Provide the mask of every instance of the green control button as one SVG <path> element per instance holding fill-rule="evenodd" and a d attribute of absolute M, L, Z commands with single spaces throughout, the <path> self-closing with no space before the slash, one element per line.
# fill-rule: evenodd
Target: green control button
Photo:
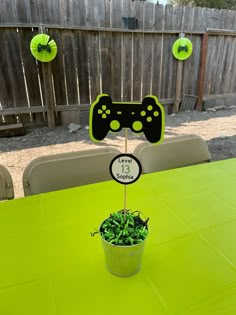
<path fill-rule="evenodd" d="M 147 117 L 147 122 L 151 122 L 152 121 L 152 117 Z"/>
<path fill-rule="evenodd" d="M 156 117 L 159 116 L 159 112 L 157 111 L 156 111 L 152 114 Z"/>
<path fill-rule="evenodd" d="M 115 120 L 113 120 L 112 122 L 111 120 L 110 126 L 111 130 L 115 130 L 114 131 L 119 129 L 120 128 L 120 124 L 119 121 Z"/>
<path fill-rule="evenodd" d="M 145 117 L 144 116 L 146 115 L 146 111 L 141 111 L 141 116 Z"/>
<path fill-rule="evenodd" d="M 143 123 L 139 121 L 135 121 L 132 126 L 135 131 L 138 132 L 141 130 L 142 130 L 143 125 L 141 124 Z"/>
<path fill-rule="evenodd" d="M 154 108 L 152 107 L 154 106 L 150 105 L 147 107 L 148 111 L 150 111 Z"/>

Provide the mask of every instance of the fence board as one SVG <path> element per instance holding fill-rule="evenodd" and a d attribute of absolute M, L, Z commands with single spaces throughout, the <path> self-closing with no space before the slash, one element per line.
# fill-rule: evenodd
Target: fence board
<path fill-rule="evenodd" d="M 24 107 L 28 103 L 25 84 L 24 80 L 24 76 L 22 67 L 21 52 L 20 54 L 21 49 L 18 34 L 16 29 L 7 29 L 5 32 L 6 51 L 8 70 L 9 68 L 9 73 L 11 89 L 13 96 L 13 107 Z M 21 115 L 21 122 L 26 122 L 30 121 L 30 115 Z"/>
<path fill-rule="evenodd" d="M 179 7 L 181 6 L 175 6 L 177 7 L 173 7 L 173 12 L 172 25 L 172 29 L 175 30 L 179 30 L 181 33 L 182 20 L 184 8 L 183 6 Z"/>
<path fill-rule="evenodd" d="M 82 104 L 89 104 L 90 102 L 89 89 L 89 77 L 88 72 L 89 74 L 88 67 L 88 54 L 87 49 L 88 45 L 87 40 L 87 32 L 80 31 L 76 31 L 75 34 L 75 39 L 78 52 L 76 55 L 78 68 L 78 80 L 79 84 L 80 102 Z"/>
<path fill-rule="evenodd" d="M 1 11 L 0 18 L 0 23 L 12 23 L 17 22 L 16 17 L 16 7 L 15 0 L 1 0 L 0 3 L 0 13 Z"/>
<path fill-rule="evenodd" d="M 89 32 L 88 35 L 88 42 L 89 68 L 90 86 L 90 90 L 91 100 L 92 102 L 101 91 L 101 83 L 100 85 L 101 77 L 101 64 L 100 41 L 100 36 L 99 32 Z M 103 1 L 99 2 L 96 0 L 91 0 L 89 3 L 90 6 L 88 11 L 87 20 L 87 26 L 92 27 L 99 27 L 105 23 L 105 13 L 104 9 L 105 9 Z"/>
<path fill-rule="evenodd" d="M 194 8 L 189 6 L 188 6 L 184 8 L 183 15 L 183 24 L 182 31 L 185 33 L 186 30 L 190 30 L 190 31 L 192 30 L 193 18 L 194 12 Z"/>
<path fill-rule="evenodd" d="M 142 67 L 143 45 L 143 35 L 140 33 L 134 33 L 133 36 L 133 75 L 132 73 L 133 81 L 132 85 L 133 91 L 132 101 L 141 101 L 142 97 Z M 138 22 L 138 27 L 139 29 L 143 29 L 144 25 L 143 23 L 144 19 L 144 13 L 143 6 L 144 8 L 144 3 L 139 1 L 135 1 L 134 4 L 134 9 L 135 15 L 133 15 L 137 18 Z"/>
<path fill-rule="evenodd" d="M 157 95 L 155 96 L 159 97 L 161 93 L 161 89 L 162 73 L 161 74 L 162 66 L 162 39 L 163 41 L 162 35 L 155 35 L 153 41 L 153 60 L 152 83 L 152 94 Z"/>
<path fill-rule="evenodd" d="M 85 0 L 79 0 L 81 1 L 73 0 L 67 1 L 63 0 L 59 0 L 60 15 L 61 23 L 64 25 L 74 25 L 85 26 L 86 22 L 86 9 Z"/>
<path fill-rule="evenodd" d="M 147 30 L 152 30 L 154 27 L 154 19 L 155 9 L 155 5 L 152 3 L 145 2 L 144 5 L 144 29 Z"/>
<path fill-rule="evenodd" d="M 124 24 L 122 18 L 122 1 L 120 0 L 111 0 L 111 27 L 116 28 L 122 28 Z"/>
<path fill-rule="evenodd" d="M 27 2 L 25 3 L 28 3 L 28 7 L 30 10 L 31 22 L 38 23 L 40 23 L 40 17 L 39 19 L 40 13 L 39 15 L 40 6 L 37 0 L 33 0 L 29 1 L 27 0 L 23 0 Z M 23 8 L 23 5 L 22 6 Z"/>
<path fill-rule="evenodd" d="M 21 1 L 16 1 L 15 5 L 16 13 L 16 18 L 17 22 L 22 23 L 30 23 L 32 21 L 31 18 L 31 12 L 29 2 L 28 0 L 19 0 Z"/>
<path fill-rule="evenodd" d="M 4 110 L 6 108 L 13 107 L 14 102 L 12 92 L 11 93 L 10 78 L 9 69 L 7 63 L 7 54 L 5 44 L 5 38 L 3 30 L 0 30 L 0 40 L 1 44 L 0 55 L 0 69 L 1 67 L 0 76 L 0 100 L 1 106 Z M 13 124 L 17 122 L 16 117 L 12 115 L 13 116 L 8 116 L 4 117 L 7 124 Z M 3 122 L 3 120 L 0 120 L 0 126 Z"/>
<path fill-rule="evenodd" d="M 182 98 L 184 94 L 196 95 L 197 91 L 197 87 L 196 83 L 198 79 L 199 61 L 200 56 L 201 38 L 198 36 L 189 36 L 188 38 L 190 39 L 193 45 L 193 49 L 194 53 L 190 56 L 190 58 L 184 61 L 183 71 L 182 94 Z"/>
<path fill-rule="evenodd" d="M 232 47 L 233 42 L 233 38 L 229 36 L 229 37 L 226 38 L 224 48 L 226 51 L 225 60 L 223 69 L 222 74 L 222 82 L 220 92 L 221 93 L 226 90 L 230 92 L 234 92 L 231 90 L 232 82 L 232 73 L 233 65 L 235 62 L 235 56 L 233 46 Z M 235 39 L 234 41 L 234 46 L 235 44 Z"/>
<path fill-rule="evenodd" d="M 153 62 L 152 83 L 152 93 L 157 96 L 159 98 L 161 94 L 162 76 L 162 69 L 163 55 L 162 57 L 163 51 L 163 47 L 164 35 L 155 34 L 153 40 Z M 164 28 L 164 6 L 162 5 L 155 6 L 154 19 L 154 30 L 163 30 Z"/>
<path fill-rule="evenodd" d="M 151 83 L 153 68 L 153 36 L 151 35 L 145 34 L 143 40 L 143 73 L 142 80 L 143 84 L 142 89 L 142 98 L 147 95 L 151 93 Z"/>
<path fill-rule="evenodd" d="M 223 64 L 221 62 L 223 56 L 222 55 L 225 48 L 224 37 L 222 36 L 213 36 L 210 40 L 211 49 L 210 52 L 212 57 L 211 58 L 211 63 L 212 61 L 211 68 L 211 74 L 209 78 L 208 76 L 208 80 L 212 83 L 211 84 L 208 95 L 212 93 L 215 90 L 218 95 L 219 93 L 219 82 L 221 85 L 221 78 L 220 80 L 222 70 L 222 66 L 220 67 L 218 66 Z"/>
<path fill-rule="evenodd" d="M 211 15 L 210 26 L 212 28 L 218 28 L 221 20 L 221 11 L 216 9 L 212 9 L 211 11 Z"/>
<path fill-rule="evenodd" d="M 202 26 L 204 31 L 208 28 L 212 27 L 211 26 L 211 9 L 207 8 L 203 8 L 202 11 L 203 9 L 202 14 Z"/>
<path fill-rule="evenodd" d="M 49 29 L 48 32 L 49 36 L 53 39 L 54 39 L 57 44 L 57 46 L 58 52 L 56 57 L 51 63 L 51 67 L 54 85 L 54 89 L 55 103 L 57 105 L 63 105 L 67 104 L 66 92 L 65 71 L 64 63 L 63 48 L 63 41 L 62 37 L 63 31 L 58 30 L 54 29 Z"/>
<path fill-rule="evenodd" d="M 199 65 L 200 59 L 201 37 L 197 35 L 188 34 L 184 36 L 191 40 L 193 47 L 193 52 L 189 59 L 183 62 L 183 71 L 182 94 L 182 99 L 185 94 L 196 95 L 197 91 L 197 85 L 196 83 L 198 79 Z M 199 12 L 198 8 L 186 7 L 183 13 L 183 33 L 186 30 L 191 30 L 189 31 L 195 30 L 195 27 L 201 27 L 201 20 L 202 18 Z"/>
<path fill-rule="evenodd" d="M 101 80 L 101 86 L 99 87 L 101 92 L 107 94 L 111 94 L 111 79 L 110 81 L 111 75 L 111 52 L 112 54 L 111 47 L 111 34 L 106 32 L 99 32 L 99 36 L 98 40 L 99 50 L 98 54 L 99 58 L 99 65 Z M 101 27 L 110 27 L 110 1 L 102 0 L 101 0 L 99 14 L 99 22 L 98 22 Z"/>
<path fill-rule="evenodd" d="M 173 6 L 171 5 L 167 5 L 165 6 L 164 19 L 164 30 L 172 30 L 172 26 L 173 20 L 172 21 L 173 13 Z"/>
<path fill-rule="evenodd" d="M 235 24 L 235 11 L 222 10 L 221 13 L 221 19 L 219 23 L 219 27 L 217 28 L 228 29 L 236 29 Z M 231 13 L 232 12 L 234 13 Z"/>
<path fill-rule="evenodd" d="M 111 34 L 105 32 L 101 32 L 100 36 L 101 50 L 101 66 L 102 86 L 102 93 L 109 94 L 111 94 L 112 89 L 111 80 L 111 75 L 112 69 L 111 65 L 112 61 L 112 55 L 111 38 Z"/>
<path fill-rule="evenodd" d="M 112 52 L 111 69 L 111 74 L 112 90 L 111 94 L 115 101 L 121 101 L 121 83 L 122 73 L 121 69 L 122 65 L 122 57 L 121 59 L 122 53 L 122 41 L 121 33 L 114 33 L 111 39 Z"/>
<path fill-rule="evenodd" d="M 203 19 L 202 15 L 203 13 L 203 9 L 199 7 L 194 7 L 193 14 L 193 16 L 192 29 L 198 31 L 205 31 L 205 29 L 203 27 Z"/>
<path fill-rule="evenodd" d="M 231 53 L 232 57 L 231 61 L 231 65 L 229 69 L 229 80 L 228 80 L 230 84 L 230 88 L 229 90 L 233 92 L 231 93 L 234 93 L 236 89 L 236 64 L 235 60 L 236 52 L 236 38 L 234 37 L 235 38 L 231 38 Z"/>
<path fill-rule="evenodd" d="M 72 31 L 66 31 L 66 29 L 63 33 L 62 37 L 63 47 L 64 67 L 66 83 L 67 99 L 67 103 L 68 105 L 73 104 L 78 104 L 79 100 L 78 92 L 77 79 L 77 61 L 75 56 L 76 52 L 76 48 L 74 40 L 74 32 Z"/>
<path fill-rule="evenodd" d="M 122 95 L 124 101 L 128 101 L 132 100 L 132 73 L 132 37 L 133 37 L 131 33 L 127 34 L 123 34 L 123 40 L 122 47 L 123 45 L 122 54 L 122 70 L 123 68 L 122 75 L 122 79 L 123 91 Z"/>
<path fill-rule="evenodd" d="M 213 56 L 215 48 L 214 46 L 215 46 L 216 37 L 215 36 L 211 36 L 208 41 L 208 47 L 211 47 L 211 49 L 208 49 L 207 56 L 207 65 L 205 79 L 205 86 L 204 91 L 205 91 L 207 95 L 209 95 L 211 87 L 212 82 L 211 81 L 211 73 L 209 68 L 210 66 L 212 70 L 212 63 L 214 64 Z"/>
<path fill-rule="evenodd" d="M 143 35 L 139 34 L 134 34 L 133 51 L 133 99 L 135 101 L 141 101 L 142 97 L 142 65 L 143 45 Z"/>
<path fill-rule="evenodd" d="M 59 4 L 58 0 L 41 0 L 39 3 L 39 18 L 41 23 L 44 24 L 48 23 L 49 20 L 51 24 L 60 24 L 60 15 Z"/>
<path fill-rule="evenodd" d="M 111 69 L 111 73 L 112 91 L 111 95 L 115 101 L 121 101 L 121 84 L 122 73 L 121 68 L 122 70 L 122 34 L 120 33 L 113 33 L 111 39 L 112 52 Z M 123 23 L 122 20 L 122 2 L 119 0 L 112 0 L 111 3 L 111 27 L 114 28 L 122 28 Z"/>
<path fill-rule="evenodd" d="M 162 5 L 155 5 L 154 9 L 154 13 L 153 28 L 155 30 L 163 30 L 164 28 L 164 6 Z"/>
<path fill-rule="evenodd" d="M 99 46 L 99 36 L 98 32 L 93 32 L 89 33 L 87 38 L 88 44 L 88 51 L 89 67 L 89 71 L 90 89 L 91 101 L 95 99 L 98 94 L 100 94 L 101 89 L 100 88 L 100 58 L 99 53 L 100 55 Z"/>
<path fill-rule="evenodd" d="M 142 89 L 142 98 L 152 93 L 152 85 L 153 63 L 153 41 L 154 39 L 152 34 L 144 34 L 143 37 L 143 57 L 142 64 L 143 62 L 142 68 L 143 72 L 142 81 L 143 82 Z M 154 16 L 155 12 L 154 8 L 154 4 L 150 3 L 145 3 L 144 6 L 144 29 L 153 29 L 154 25 Z"/>
<path fill-rule="evenodd" d="M 143 29 L 143 7 L 144 5 L 142 1 L 135 1 L 133 5 L 133 12 L 135 12 L 133 16 L 135 16 L 137 18 L 138 22 L 138 29 Z"/>
<path fill-rule="evenodd" d="M 170 94 L 172 98 L 173 97 L 175 89 L 175 82 L 176 68 L 176 64 L 177 64 L 172 55 L 172 47 L 174 42 L 177 38 L 177 36 L 175 35 L 167 35 L 165 36 L 164 37 L 163 45 L 162 66 L 162 81 L 160 94 L 160 98 L 164 99 L 169 97 Z M 167 5 L 165 10 L 164 21 L 164 28 L 167 29 L 172 29 L 173 22 L 172 18 L 173 16 L 173 7 L 169 5 Z"/>

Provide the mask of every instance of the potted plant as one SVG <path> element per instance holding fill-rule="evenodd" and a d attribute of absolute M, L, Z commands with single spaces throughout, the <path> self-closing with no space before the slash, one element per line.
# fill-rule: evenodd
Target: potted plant
<path fill-rule="evenodd" d="M 108 218 L 104 220 L 100 226 L 99 230 L 90 234 L 93 236 L 98 233 L 100 234 L 104 251 L 107 269 L 113 274 L 117 276 L 126 277 L 133 275 L 140 270 L 143 251 L 148 232 L 148 222 L 149 218 L 142 220 L 140 211 L 121 210 L 111 214 Z"/>

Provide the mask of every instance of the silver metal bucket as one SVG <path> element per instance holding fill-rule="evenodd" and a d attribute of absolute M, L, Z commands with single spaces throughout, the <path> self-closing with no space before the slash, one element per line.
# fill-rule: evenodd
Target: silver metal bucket
<path fill-rule="evenodd" d="M 109 271 L 113 274 L 117 276 L 123 277 L 127 277 L 131 276 L 135 274 L 140 270 L 141 266 L 142 256 L 146 240 L 146 239 L 142 242 L 138 244 L 129 246 L 120 246 L 111 244 L 106 241 L 102 238 L 102 242 L 105 256 L 106 266 Z"/>

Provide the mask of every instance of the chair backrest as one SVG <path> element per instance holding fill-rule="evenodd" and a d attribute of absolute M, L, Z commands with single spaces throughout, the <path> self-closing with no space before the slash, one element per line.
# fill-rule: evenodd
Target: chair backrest
<path fill-rule="evenodd" d="M 33 159 L 26 167 L 23 173 L 23 187 L 25 196 L 58 190 L 104 181 L 112 179 L 109 170 L 109 166 L 112 159 L 117 155 L 121 153 L 119 150 L 109 147 L 102 147 L 100 148 L 91 149 L 80 151 L 43 156 Z"/>
<path fill-rule="evenodd" d="M 7 168 L 2 165 L 0 165 L 0 200 L 14 199 L 14 191 L 12 178 Z"/>
<path fill-rule="evenodd" d="M 167 138 L 160 144 L 152 144 L 145 142 L 138 145 L 134 150 L 133 154 L 140 160 L 142 167 L 142 173 L 148 173 L 153 172 L 186 166 L 207 162 L 209 162 L 211 158 L 207 143 L 200 137 L 196 135 L 185 135 L 183 136 L 179 136 Z"/>

